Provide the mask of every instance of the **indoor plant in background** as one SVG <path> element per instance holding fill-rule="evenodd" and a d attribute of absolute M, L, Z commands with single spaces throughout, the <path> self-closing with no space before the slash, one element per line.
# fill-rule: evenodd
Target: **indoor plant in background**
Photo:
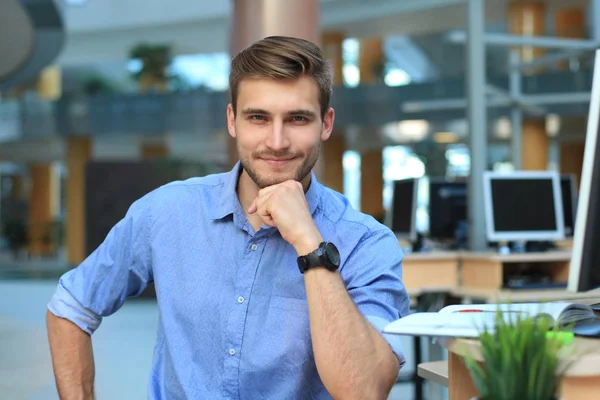
<path fill-rule="evenodd" d="M 482 360 L 480 363 L 475 357 L 465 356 L 465 364 L 480 395 L 478 400 L 557 400 L 559 386 L 567 366 L 564 362 L 559 362 L 561 354 L 568 350 L 564 337 L 565 331 L 552 326 L 552 321 L 542 316 L 534 317 L 519 313 L 511 313 L 505 317 L 498 311 L 494 330 L 483 329 L 479 338 Z"/>
<path fill-rule="evenodd" d="M 169 67 L 171 63 L 172 51 L 171 46 L 160 44 L 156 45 L 141 43 L 132 48 L 129 55 L 131 60 L 138 60 L 142 63 L 140 70 L 134 74 L 134 78 L 138 80 L 140 85 L 140 92 L 144 93 L 149 89 L 153 87 L 160 92 L 166 92 L 169 76 Z"/>

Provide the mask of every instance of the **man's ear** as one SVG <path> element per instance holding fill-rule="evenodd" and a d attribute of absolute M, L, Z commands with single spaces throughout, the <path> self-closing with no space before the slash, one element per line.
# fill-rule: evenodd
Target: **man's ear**
<path fill-rule="evenodd" d="M 323 119 L 323 127 L 321 135 L 321 140 L 324 141 L 328 139 L 331 135 L 333 130 L 334 122 L 334 113 L 335 115 L 334 109 L 330 107 L 327 111 Z"/>
<path fill-rule="evenodd" d="M 236 138 L 235 125 L 235 117 L 232 104 L 230 102 L 227 107 L 227 123 L 228 131 L 231 137 Z"/>

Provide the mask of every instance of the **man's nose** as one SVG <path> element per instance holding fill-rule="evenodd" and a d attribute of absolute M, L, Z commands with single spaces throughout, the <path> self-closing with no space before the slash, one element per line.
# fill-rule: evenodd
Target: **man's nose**
<path fill-rule="evenodd" d="M 266 145 L 270 148 L 276 150 L 280 150 L 289 147 L 290 143 L 288 138 L 286 134 L 284 123 L 281 121 L 275 121 L 272 125 L 272 129 L 267 139 Z"/>

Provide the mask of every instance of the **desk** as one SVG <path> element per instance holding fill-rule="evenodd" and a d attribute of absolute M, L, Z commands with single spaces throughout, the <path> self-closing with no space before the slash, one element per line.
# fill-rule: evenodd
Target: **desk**
<path fill-rule="evenodd" d="M 404 255 L 402 279 L 407 290 L 449 291 L 449 289 L 459 284 L 459 252 L 432 252 L 430 253 L 409 253 Z"/>
<path fill-rule="evenodd" d="M 518 268 L 525 267 L 540 269 L 549 274 L 554 282 L 564 282 L 568 281 L 569 270 L 571 255 L 571 251 L 567 250 L 559 250 L 537 253 L 526 253 L 502 255 L 497 253 L 485 252 L 480 253 L 466 252 L 461 253 L 461 282 L 464 287 L 485 289 L 500 290 L 503 286 L 504 281 L 503 279 L 505 274 L 517 271 Z"/>
<path fill-rule="evenodd" d="M 422 378 L 441 385 L 448 388 L 448 361 L 444 361 L 440 361 L 428 362 L 419 364 L 418 369 L 418 375 Z"/>
<path fill-rule="evenodd" d="M 600 392 L 600 340 L 576 338 L 573 343 L 575 356 L 568 361 L 572 363 L 567 370 L 560 389 L 560 400 L 597 400 Z M 456 339 L 445 340 L 444 346 L 448 349 L 448 377 L 449 400 L 466 400 L 478 395 L 469 373 L 462 361 L 462 356 L 468 354 L 482 361 L 478 340 Z M 428 369 L 426 375 L 433 378 L 438 383 L 443 382 L 443 367 L 437 364 L 434 369 L 426 365 L 424 369 Z"/>

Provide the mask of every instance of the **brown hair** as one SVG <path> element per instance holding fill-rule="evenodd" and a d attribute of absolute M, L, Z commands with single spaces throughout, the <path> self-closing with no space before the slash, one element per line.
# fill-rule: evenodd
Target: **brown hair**
<path fill-rule="evenodd" d="M 279 36 L 271 36 L 256 42 L 236 55 L 231 62 L 231 70 L 229 80 L 229 84 L 232 107 L 235 116 L 239 84 L 244 78 L 265 78 L 281 80 L 290 80 L 297 79 L 303 76 L 310 76 L 315 80 L 319 88 L 319 99 L 322 119 L 329 108 L 332 93 L 333 75 L 331 66 L 324 58 L 321 49 L 312 42 L 299 38 Z"/>

